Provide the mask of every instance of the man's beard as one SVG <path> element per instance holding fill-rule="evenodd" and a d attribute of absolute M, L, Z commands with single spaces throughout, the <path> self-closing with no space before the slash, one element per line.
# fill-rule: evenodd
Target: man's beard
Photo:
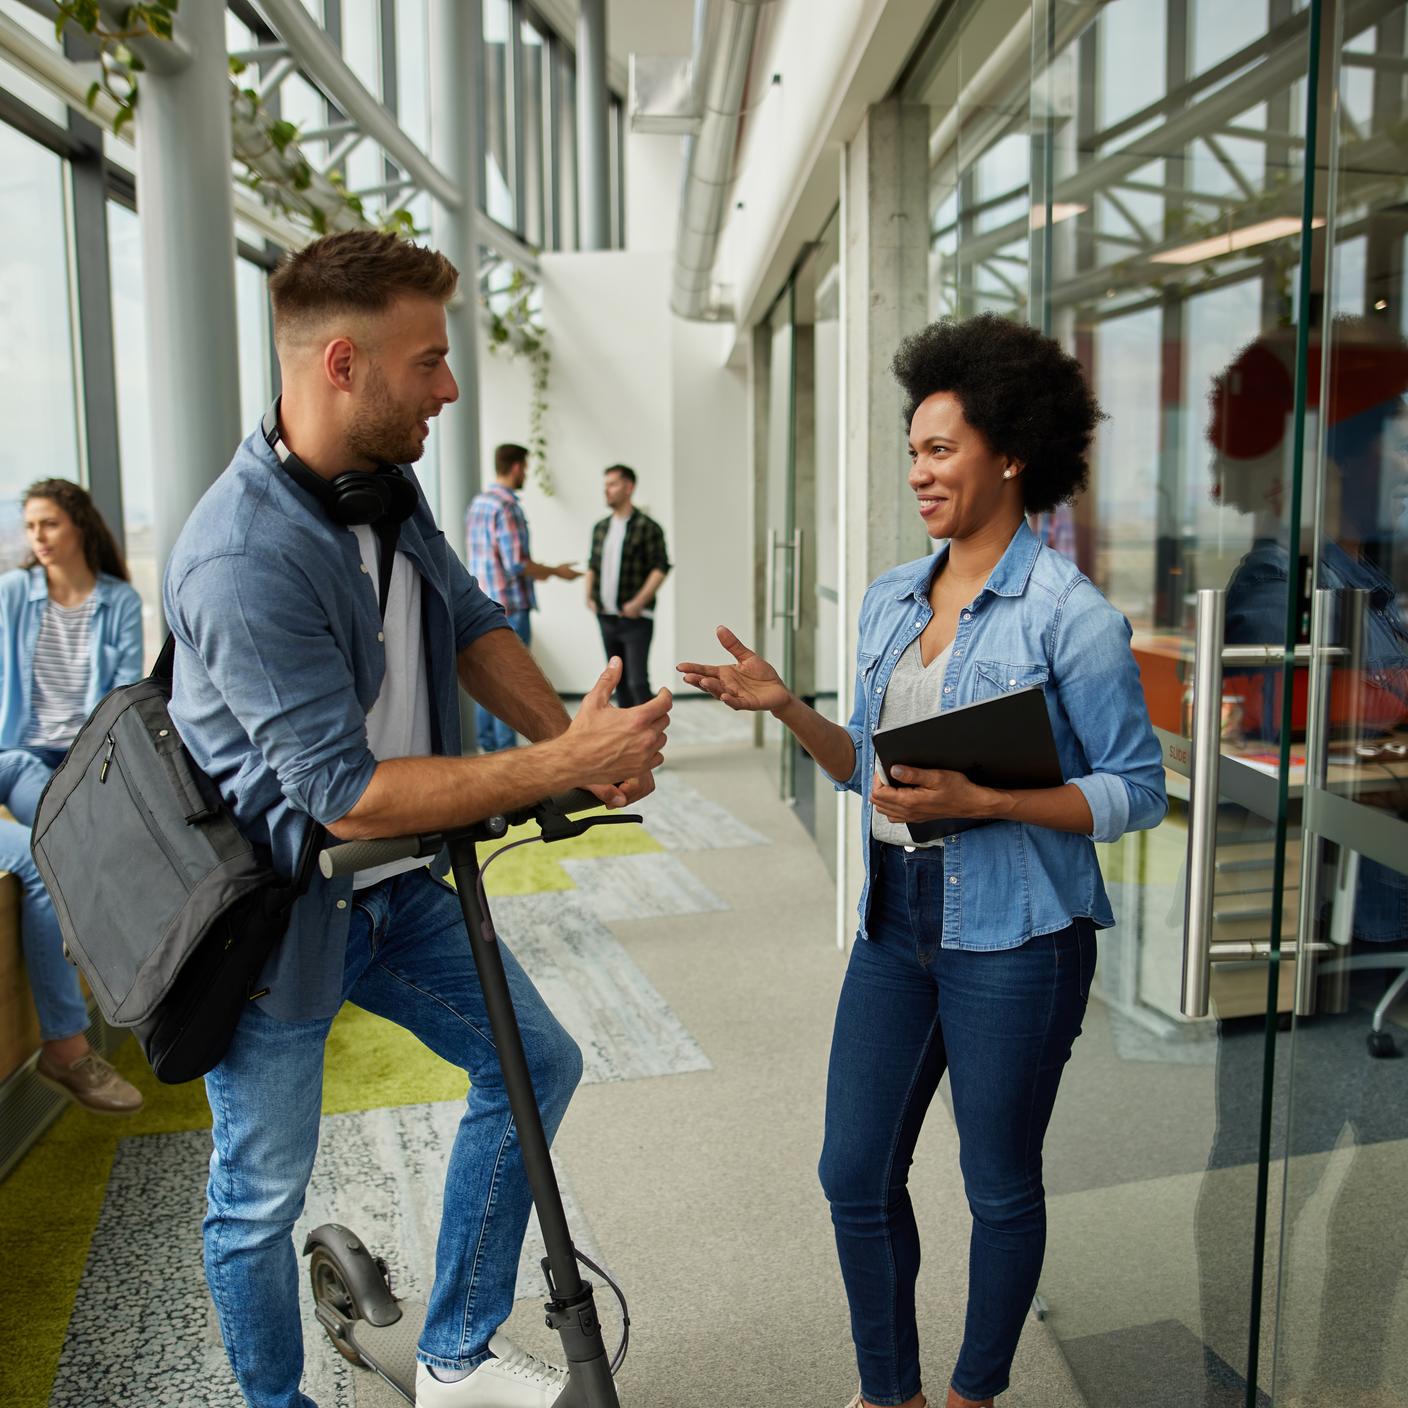
<path fill-rule="evenodd" d="M 417 434 L 421 417 L 412 415 L 394 402 L 382 373 L 374 367 L 370 372 L 366 391 L 361 404 L 347 430 L 348 448 L 358 456 L 377 462 L 397 464 L 413 463 L 422 457 L 425 441 Z"/>

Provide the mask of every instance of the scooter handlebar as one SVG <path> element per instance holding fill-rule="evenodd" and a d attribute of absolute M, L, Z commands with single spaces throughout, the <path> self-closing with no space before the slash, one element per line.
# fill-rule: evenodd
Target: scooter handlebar
<path fill-rule="evenodd" d="M 319 854 L 319 868 L 324 878 L 330 879 L 402 860 L 433 853 L 438 847 L 428 850 L 424 848 L 422 837 L 411 836 L 397 838 L 358 840 L 343 842 L 325 849 Z"/>
<path fill-rule="evenodd" d="M 325 849 L 319 854 L 319 868 L 324 878 L 331 879 L 407 859 L 433 855 L 439 850 L 445 838 L 442 834 L 381 839 L 371 839 L 342 842 Z M 569 815 L 603 806 L 600 799 L 584 789 L 575 789 L 504 814 L 504 820 L 509 826 L 536 819 L 547 813 Z"/>

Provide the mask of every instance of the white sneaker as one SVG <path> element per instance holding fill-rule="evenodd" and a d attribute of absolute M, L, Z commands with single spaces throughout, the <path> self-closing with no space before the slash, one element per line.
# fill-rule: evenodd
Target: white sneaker
<path fill-rule="evenodd" d="M 443 1382 L 435 1378 L 426 1364 L 417 1364 L 415 1408 L 551 1408 L 566 1386 L 567 1372 L 522 1349 L 501 1332 L 495 1332 L 489 1343 L 489 1350 L 495 1357 L 484 1362 L 464 1379 L 454 1382 Z"/>

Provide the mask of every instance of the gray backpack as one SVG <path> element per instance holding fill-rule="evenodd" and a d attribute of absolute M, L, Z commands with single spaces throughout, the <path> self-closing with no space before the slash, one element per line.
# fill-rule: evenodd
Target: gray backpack
<path fill-rule="evenodd" d="M 306 886 L 320 827 L 311 823 L 297 875 L 291 883 L 274 873 L 267 853 L 244 838 L 214 784 L 193 762 L 168 715 L 175 641 L 169 635 L 151 676 L 108 693 L 86 721 L 41 797 L 32 832 L 32 853 L 53 901 L 68 955 L 82 971 L 107 1022 L 133 1029 L 158 1079 L 173 1084 L 203 1075 L 222 1058 L 267 958 L 287 926 L 289 909 Z"/>

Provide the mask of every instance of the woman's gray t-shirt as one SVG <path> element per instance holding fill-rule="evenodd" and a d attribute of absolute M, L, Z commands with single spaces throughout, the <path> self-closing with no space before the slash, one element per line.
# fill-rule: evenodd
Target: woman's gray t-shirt
<path fill-rule="evenodd" d="M 920 639 L 916 638 L 907 647 L 896 664 L 883 699 L 877 731 L 920 721 L 939 713 L 942 682 L 953 646 L 952 641 L 927 667 L 923 664 Z M 877 809 L 872 809 L 872 836 L 885 844 L 909 846 L 937 846 L 943 844 L 941 840 L 919 843 L 914 841 L 906 824 L 889 822 Z"/>

